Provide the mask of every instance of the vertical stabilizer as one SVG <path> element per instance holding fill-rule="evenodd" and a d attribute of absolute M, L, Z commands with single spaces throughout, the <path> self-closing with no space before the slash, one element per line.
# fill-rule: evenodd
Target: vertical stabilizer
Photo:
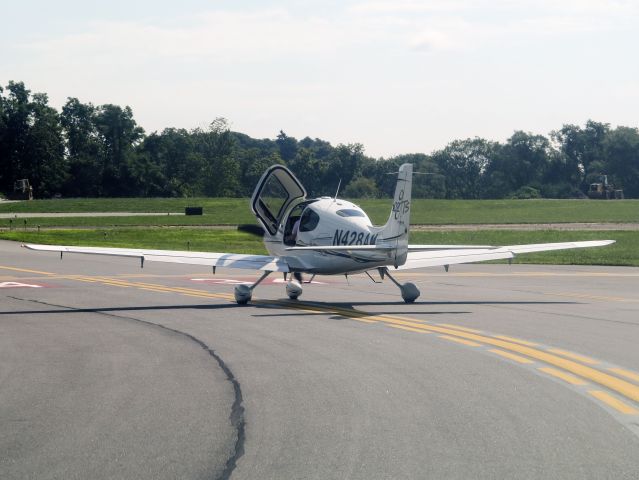
<path fill-rule="evenodd" d="M 406 261 L 410 218 L 413 164 L 406 163 L 401 166 L 398 173 L 397 182 L 394 197 L 393 206 L 388 220 L 381 230 L 380 235 L 380 243 L 390 244 L 394 244 L 395 248 L 395 266 L 403 265 Z"/>

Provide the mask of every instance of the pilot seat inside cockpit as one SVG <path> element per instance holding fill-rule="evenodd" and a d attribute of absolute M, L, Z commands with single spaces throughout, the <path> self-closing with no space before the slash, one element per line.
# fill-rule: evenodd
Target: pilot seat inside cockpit
<path fill-rule="evenodd" d="M 315 200 L 303 202 L 294 207 L 291 211 L 287 219 L 284 230 L 283 243 L 288 246 L 292 246 L 297 245 L 298 233 L 312 231 L 317 225 L 319 221 L 319 215 L 312 210 L 305 207 L 314 202 Z"/>

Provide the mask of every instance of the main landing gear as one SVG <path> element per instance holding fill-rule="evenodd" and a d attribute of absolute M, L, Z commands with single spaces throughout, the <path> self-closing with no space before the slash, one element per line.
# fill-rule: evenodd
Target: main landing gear
<path fill-rule="evenodd" d="M 234 293 L 235 299 L 238 304 L 242 305 L 246 304 L 251 300 L 252 296 L 252 292 L 254 288 L 258 285 L 272 272 L 270 271 L 265 271 L 261 277 L 252 285 L 241 284 L 235 286 Z"/>
<path fill-rule="evenodd" d="M 286 285 L 286 292 L 288 296 L 291 300 L 295 300 L 302 294 L 303 290 L 301 286 L 303 281 L 301 272 L 293 272 L 293 279 L 289 280 Z M 285 273 L 285 281 L 287 277 Z"/>
<path fill-rule="evenodd" d="M 412 283 L 408 282 L 404 284 L 400 284 L 396 279 L 391 276 L 387 267 L 380 267 L 378 270 L 381 277 L 383 279 L 385 275 L 400 289 L 401 296 L 406 303 L 412 303 L 420 296 L 420 292 L 416 285 Z"/>
<path fill-rule="evenodd" d="M 250 285 L 241 284 L 235 286 L 234 293 L 236 302 L 241 305 L 247 304 L 252 298 L 252 293 L 254 289 L 258 285 L 272 272 L 266 270 L 263 274 L 254 284 Z M 303 290 L 301 286 L 302 281 L 302 277 L 299 272 L 295 272 L 292 279 L 289 280 L 286 285 L 286 292 L 289 298 L 293 300 L 297 299 L 302 294 Z M 287 278 L 285 273 L 285 280 Z"/>

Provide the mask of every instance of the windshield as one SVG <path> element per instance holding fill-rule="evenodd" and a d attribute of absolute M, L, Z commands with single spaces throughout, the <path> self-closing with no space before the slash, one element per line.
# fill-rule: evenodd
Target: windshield
<path fill-rule="evenodd" d="M 336 212 L 339 216 L 346 217 L 365 217 L 365 215 L 362 211 L 355 209 L 341 209 Z"/>

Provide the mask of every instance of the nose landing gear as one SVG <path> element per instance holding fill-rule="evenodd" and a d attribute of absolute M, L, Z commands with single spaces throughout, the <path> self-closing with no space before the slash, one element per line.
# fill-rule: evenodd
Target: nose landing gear
<path fill-rule="evenodd" d="M 291 280 L 287 283 L 286 288 L 286 292 L 288 296 L 291 300 L 295 300 L 302 294 L 303 290 L 300 284 L 297 280 Z"/>

